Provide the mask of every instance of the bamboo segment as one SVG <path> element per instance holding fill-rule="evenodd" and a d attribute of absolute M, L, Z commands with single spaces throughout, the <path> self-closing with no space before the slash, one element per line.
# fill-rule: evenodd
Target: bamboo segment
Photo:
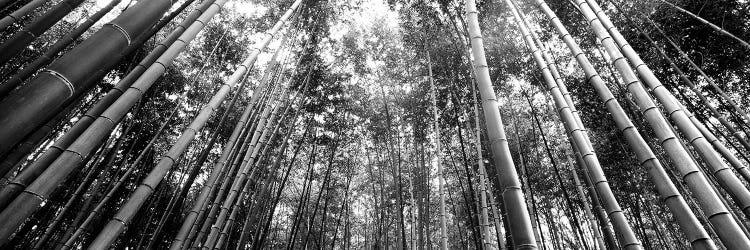
<path fill-rule="evenodd" d="M 481 97 L 486 126 L 498 177 L 502 190 L 503 198 L 510 221 L 509 231 L 514 245 L 518 249 L 537 249 L 531 226 L 531 222 L 519 179 L 510 154 L 507 139 L 498 108 L 498 102 L 490 79 L 478 18 L 478 12 L 474 0 L 465 0 L 467 21 L 474 59 L 473 63 L 477 77 L 477 83 Z"/>
<path fill-rule="evenodd" d="M 11 37 L 6 40 L 0 45 L 0 49 L 3 53 L 0 54 L 0 65 L 7 63 L 12 58 L 21 51 L 31 42 L 51 27 L 83 2 L 83 0 L 66 0 L 59 3 L 27 25 L 22 30 L 17 32 Z"/>
<path fill-rule="evenodd" d="M 750 243 L 737 223 L 729 213 L 727 207 L 723 206 L 718 194 L 713 190 L 708 180 L 695 163 L 688 152 L 681 144 L 666 119 L 659 110 L 620 51 L 607 30 L 586 3 L 582 0 L 575 0 L 578 6 L 598 38 L 605 48 L 610 59 L 610 63 L 614 65 L 626 84 L 626 88 L 632 95 L 645 118 L 661 142 L 663 147 L 672 160 L 675 167 L 680 171 L 683 179 L 699 201 L 704 214 L 708 217 L 711 223 L 716 229 L 717 233 L 725 245 L 740 248 L 750 247 Z"/>
<path fill-rule="evenodd" d="M 489 213 L 490 207 L 487 198 L 488 195 L 492 196 L 491 190 L 488 187 L 489 182 L 487 178 L 487 173 L 482 152 L 481 137 L 481 131 L 479 115 L 479 102 L 477 101 L 476 86 L 472 85 L 473 109 L 474 111 L 475 133 L 476 141 L 475 145 L 477 153 L 477 161 L 480 180 L 479 179 L 481 215 L 481 226 L 484 232 L 483 238 L 485 247 L 485 249 L 492 249 L 492 244 L 490 240 L 490 230 Z M 496 230 L 500 230 L 499 226 Z M 502 241 L 498 238 L 498 242 Z"/>
<path fill-rule="evenodd" d="M 659 80 L 628 43 L 594 0 L 586 0 L 590 8 L 581 8 L 587 9 L 589 13 L 593 12 L 596 13 L 597 18 L 618 45 L 619 49 L 625 56 L 635 67 L 638 75 L 648 87 L 654 95 L 664 107 L 665 111 L 674 122 L 689 142 L 707 164 L 708 168 L 716 178 L 720 184 L 732 197 L 734 201 L 740 208 L 746 217 L 750 217 L 750 192 L 722 159 L 720 155 L 692 122 L 677 99 L 665 88 Z"/>
<path fill-rule="evenodd" d="M 54 62 L 31 81 L 6 97 L 0 104 L 0 147 L 0 154 L 3 154 L 34 129 L 48 120 L 65 107 L 67 102 L 78 99 L 80 95 L 88 91 L 94 83 L 86 81 L 90 76 L 103 69 L 102 66 L 107 66 L 113 57 L 117 55 L 129 46 L 139 35 L 143 33 L 151 26 L 167 11 L 171 4 L 170 0 L 152 0 L 150 1 L 140 1 L 125 11 L 110 23 L 104 26 L 90 37 Z"/>
<path fill-rule="evenodd" d="M 562 83 L 561 81 L 556 81 L 541 50 L 536 45 L 534 40 L 526 25 L 525 20 L 520 12 L 515 6 L 511 0 L 506 0 L 506 3 L 510 8 L 525 39 L 526 43 L 530 50 L 537 64 L 540 68 L 548 89 L 552 96 L 561 119 L 565 127 L 581 153 L 591 175 L 592 180 L 597 191 L 601 196 L 605 208 L 611 220 L 618 237 L 621 247 L 625 249 L 643 249 L 641 245 L 613 194 L 597 158 L 590 143 L 584 134 L 586 134 L 583 129 L 576 120 L 571 108 L 566 101 L 558 85 Z"/>

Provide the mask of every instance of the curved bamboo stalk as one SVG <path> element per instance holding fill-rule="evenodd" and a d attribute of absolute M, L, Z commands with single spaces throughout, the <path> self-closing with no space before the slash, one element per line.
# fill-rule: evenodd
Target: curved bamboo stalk
<path fill-rule="evenodd" d="M 135 38 L 147 31 L 168 9 L 171 5 L 171 0 L 154 0 L 150 1 L 140 1 L 125 11 L 119 16 L 54 62 L 27 84 L 7 96 L 0 104 L 0 154 L 5 153 L 20 140 L 65 107 L 65 103 L 78 98 L 92 87 L 93 81 L 86 81 L 104 66 L 114 65 L 111 60 L 131 44 Z"/>
<path fill-rule="evenodd" d="M 689 142 L 706 162 L 710 170 L 720 184 L 732 197 L 734 201 L 740 208 L 747 217 L 750 217 L 750 192 L 721 158 L 720 154 L 716 151 L 709 141 L 701 134 L 699 129 L 692 122 L 677 99 L 663 86 L 661 82 L 654 74 L 652 70 L 648 67 L 611 22 L 608 17 L 594 0 L 586 0 L 590 8 L 581 8 L 584 12 L 595 13 L 597 18 L 609 33 L 627 59 L 634 65 L 639 76 L 654 95 L 664 107 L 666 112 L 675 123 L 680 131 L 685 135 Z"/>
<path fill-rule="evenodd" d="M 660 1 L 681 12 L 689 16 L 710 27 L 716 31 L 735 40 L 747 49 L 750 49 L 750 43 L 740 38 L 724 29 L 693 13 L 671 3 L 665 0 L 660 0 Z"/>
<path fill-rule="evenodd" d="M 662 146 L 673 161 L 674 166 L 681 172 L 683 181 L 687 183 L 700 203 L 702 210 L 710 220 L 711 224 L 715 226 L 722 241 L 730 241 L 726 243 L 741 248 L 747 247 L 750 243 L 735 220 L 729 214 L 727 207 L 723 206 L 717 193 L 713 192 L 711 185 L 696 163 L 692 160 L 691 156 L 679 141 L 674 132 L 641 83 L 633 70 L 627 62 L 610 35 L 606 31 L 607 29 L 583 0 L 575 0 L 577 4 L 609 55 L 610 63 L 614 65 L 620 74 L 626 85 L 627 90 L 631 93 L 645 118 L 661 142 Z"/>
<path fill-rule="evenodd" d="M 530 219 L 519 179 L 512 160 L 508 146 L 507 139 L 498 108 L 498 102 L 493 89 L 484 52 L 484 47 L 478 20 L 478 13 L 474 0 L 466 0 L 466 7 L 467 21 L 474 59 L 473 63 L 477 77 L 477 83 L 481 97 L 487 130 L 498 177 L 503 193 L 504 204 L 509 216 L 513 221 L 509 230 L 513 240 L 513 245 L 520 249 L 537 249 L 532 231 Z"/>
<path fill-rule="evenodd" d="M 0 31 L 3 31 L 13 24 L 17 22 L 26 15 L 30 13 L 44 4 L 50 0 L 33 0 L 28 3 L 24 5 L 20 8 L 12 12 L 6 16 L 0 19 Z"/>
<path fill-rule="evenodd" d="M 539 49 L 532 34 L 528 29 L 527 25 L 522 13 L 517 9 L 511 0 L 506 0 L 506 3 L 510 8 L 524 37 L 526 43 L 542 73 L 548 89 L 553 98 L 558 113 L 567 131 L 582 155 L 590 172 L 597 192 L 602 196 L 604 206 L 611 220 L 618 237 L 621 246 L 625 249 L 642 249 L 642 245 L 635 235 L 618 202 L 613 194 L 589 140 L 585 135 L 586 133 L 575 117 L 559 86 L 563 84 L 561 80 L 552 73 L 553 70 L 548 66 L 552 63 L 546 60 L 550 57 L 542 55 L 547 53 Z"/>
<path fill-rule="evenodd" d="M 52 7 L 52 8 L 40 16 L 36 18 L 22 29 L 6 40 L 0 45 L 0 51 L 4 51 L 0 56 L 0 65 L 5 64 L 16 55 L 25 49 L 25 47 L 40 35 L 46 31 L 74 9 L 80 5 L 85 0 L 65 0 Z"/>

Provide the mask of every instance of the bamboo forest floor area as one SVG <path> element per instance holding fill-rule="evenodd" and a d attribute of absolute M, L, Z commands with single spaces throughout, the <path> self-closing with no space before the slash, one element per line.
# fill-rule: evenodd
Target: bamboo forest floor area
<path fill-rule="evenodd" d="M 560 249 L 593 250 L 618 249 L 750 249 L 750 42 L 750 3 L 746 0 L 372 0 L 0 0 L 0 249 L 482 249 Z"/>

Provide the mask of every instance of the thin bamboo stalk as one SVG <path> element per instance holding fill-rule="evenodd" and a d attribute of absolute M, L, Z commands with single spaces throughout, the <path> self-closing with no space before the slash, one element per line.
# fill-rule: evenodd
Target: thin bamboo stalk
<path fill-rule="evenodd" d="M 677 10 L 697 20 L 702 23 L 707 25 L 716 31 L 720 33 L 733 39 L 738 42 L 747 49 L 750 49 L 750 43 L 740 38 L 726 30 L 693 13 L 665 0 L 660 0 L 660 1 Z"/>

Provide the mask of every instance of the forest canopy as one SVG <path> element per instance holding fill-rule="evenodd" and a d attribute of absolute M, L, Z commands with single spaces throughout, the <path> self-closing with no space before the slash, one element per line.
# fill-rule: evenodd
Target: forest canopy
<path fill-rule="evenodd" d="M 750 3 L 745 0 L 501 0 L 375 1 L 275 0 L 0 0 L 0 249 L 587 249 L 750 249 L 750 98 Z"/>

